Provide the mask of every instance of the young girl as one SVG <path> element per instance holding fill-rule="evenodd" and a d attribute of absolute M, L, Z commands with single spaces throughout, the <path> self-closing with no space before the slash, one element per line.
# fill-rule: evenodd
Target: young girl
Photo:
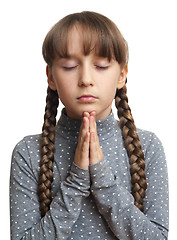
<path fill-rule="evenodd" d="M 10 189 L 11 207 L 11 238 L 15 240 L 20 239 L 82 239 L 86 240 L 93 239 L 153 240 L 168 239 L 168 186 L 166 162 L 163 148 L 160 141 L 154 133 L 136 129 L 126 94 L 126 85 L 128 57 L 128 49 L 127 44 L 120 32 L 113 22 L 104 16 L 93 12 L 82 12 L 67 16 L 54 25 L 47 35 L 43 44 L 43 55 L 47 65 L 48 87 L 44 120 L 43 131 L 41 135 L 27 136 L 15 147 L 12 158 Z M 56 117 L 59 98 L 65 107 L 62 112 L 59 120 L 56 125 Z M 114 118 L 112 110 L 112 103 L 114 99 L 118 112 L 119 122 Z"/>

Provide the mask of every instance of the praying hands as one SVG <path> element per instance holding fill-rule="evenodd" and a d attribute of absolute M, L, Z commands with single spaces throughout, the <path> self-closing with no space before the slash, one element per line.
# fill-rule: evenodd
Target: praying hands
<path fill-rule="evenodd" d="M 89 169 L 89 165 L 93 165 L 99 162 L 103 159 L 103 153 L 99 143 L 99 141 L 97 133 L 95 117 L 95 112 L 87 113 L 89 112 L 84 112 L 82 122 L 80 129 L 78 144 L 76 149 L 74 162 L 77 165 L 81 168 L 87 170 Z"/>

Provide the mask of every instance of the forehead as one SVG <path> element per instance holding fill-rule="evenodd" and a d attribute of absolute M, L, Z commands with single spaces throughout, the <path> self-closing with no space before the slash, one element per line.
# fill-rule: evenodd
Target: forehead
<path fill-rule="evenodd" d="M 83 42 L 84 42 L 83 38 L 82 31 L 81 27 L 77 26 L 74 26 L 68 33 L 67 43 L 67 47 L 68 55 L 74 55 L 78 53 L 80 54 L 84 54 Z"/>
<path fill-rule="evenodd" d="M 60 32 L 60 37 L 56 39 L 55 43 L 55 47 L 57 54 L 59 58 L 69 58 L 71 55 L 75 55 L 80 54 L 84 56 L 87 56 L 91 54 L 94 55 L 101 57 L 107 58 L 110 60 L 109 61 L 114 58 L 115 58 L 114 49 L 110 35 L 106 34 L 104 34 L 101 30 L 87 24 L 88 25 L 82 25 L 78 23 L 63 29 L 65 30 L 63 31 L 65 32 Z"/>

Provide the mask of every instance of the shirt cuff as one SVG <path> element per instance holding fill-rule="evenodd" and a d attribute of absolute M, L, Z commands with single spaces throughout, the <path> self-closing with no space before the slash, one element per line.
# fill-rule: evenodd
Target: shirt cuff
<path fill-rule="evenodd" d="M 81 168 L 73 162 L 71 168 L 71 173 L 75 175 L 77 178 L 82 179 L 86 181 L 89 181 L 90 183 L 90 177 L 89 170 L 86 170 Z"/>
<path fill-rule="evenodd" d="M 102 187 L 107 187 L 112 186 L 115 182 L 116 178 L 112 172 L 108 163 L 105 157 L 100 161 L 100 162 L 94 165 L 90 165 L 89 169 L 90 171 L 90 177 L 92 182 L 92 186 L 99 186 L 99 188 Z"/>

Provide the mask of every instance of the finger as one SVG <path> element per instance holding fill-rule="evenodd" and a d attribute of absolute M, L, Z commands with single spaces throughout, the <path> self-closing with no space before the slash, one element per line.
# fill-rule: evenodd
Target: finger
<path fill-rule="evenodd" d="M 91 115 L 87 112 L 85 112 L 84 111 L 83 116 L 89 118 L 90 116 Z"/>
<path fill-rule="evenodd" d="M 88 133 L 89 131 L 89 120 L 90 114 L 88 112 L 84 112 L 84 118 L 86 118 L 88 119 L 88 121 L 85 119 L 83 120 L 86 121 L 85 129 Z"/>
<path fill-rule="evenodd" d="M 75 155 L 74 161 L 76 165 L 77 165 L 81 168 L 87 170 L 88 170 L 89 166 L 89 142 L 90 134 L 88 131 L 83 141 L 79 144 L 78 145 L 76 150 Z"/>
<path fill-rule="evenodd" d="M 96 116 L 96 112 L 94 111 L 93 110 L 90 114 L 90 116 L 96 117 L 94 116 Z"/>
<path fill-rule="evenodd" d="M 94 120 L 94 126 L 96 131 L 97 131 L 96 120 L 96 112 L 94 111 L 93 110 L 90 114 L 90 116 L 93 116 Z"/>
<path fill-rule="evenodd" d="M 90 134 L 90 165 L 94 164 L 96 159 L 96 151 L 97 153 L 95 138 L 95 134 L 96 133 L 92 132 Z"/>
<path fill-rule="evenodd" d="M 96 132 L 96 125 L 94 116 L 91 115 L 89 119 L 90 127 L 90 132 Z"/>
<path fill-rule="evenodd" d="M 87 131 L 88 133 L 89 131 L 89 119 L 87 117 L 83 117 L 80 129 L 79 136 L 79 141 L 83 141 L 81 140 L 84 139 Z"/>
<path fill-rule="evenodd" d="M 99 162 L 103 159 L 104 156 L 102 150 L 100 146 L 99 141 L 96 134 L 92 132 L 91 134 L 90 132 L 90 153 L 89 164 L 92 165 L 93 165 Z"/>
<path fill-rule="evenodd" d="M 87 132 L 84 140 L 82 144 L 81 153 L 81 160 L 80 165 L 81 163 L 80 167 L 86 170 L 90 169 L 89 168 L 89 144 L 90 134 L 91 133 Z"/>
<path fill-rule="evenodd" d="M 89 146 L 90 134 L 91 133 L 87 132 L 84 139 L 82 143 L 81 150 L 81 159 L 88 159 L 89 155 Z"/>
<path fill-rule="evenodd" d="M 86 133 L 89 132 L 89 119 L 86 117 L 84 117 L 83 120 L 83 125 L 82 132 L 85 138 Z"/>

